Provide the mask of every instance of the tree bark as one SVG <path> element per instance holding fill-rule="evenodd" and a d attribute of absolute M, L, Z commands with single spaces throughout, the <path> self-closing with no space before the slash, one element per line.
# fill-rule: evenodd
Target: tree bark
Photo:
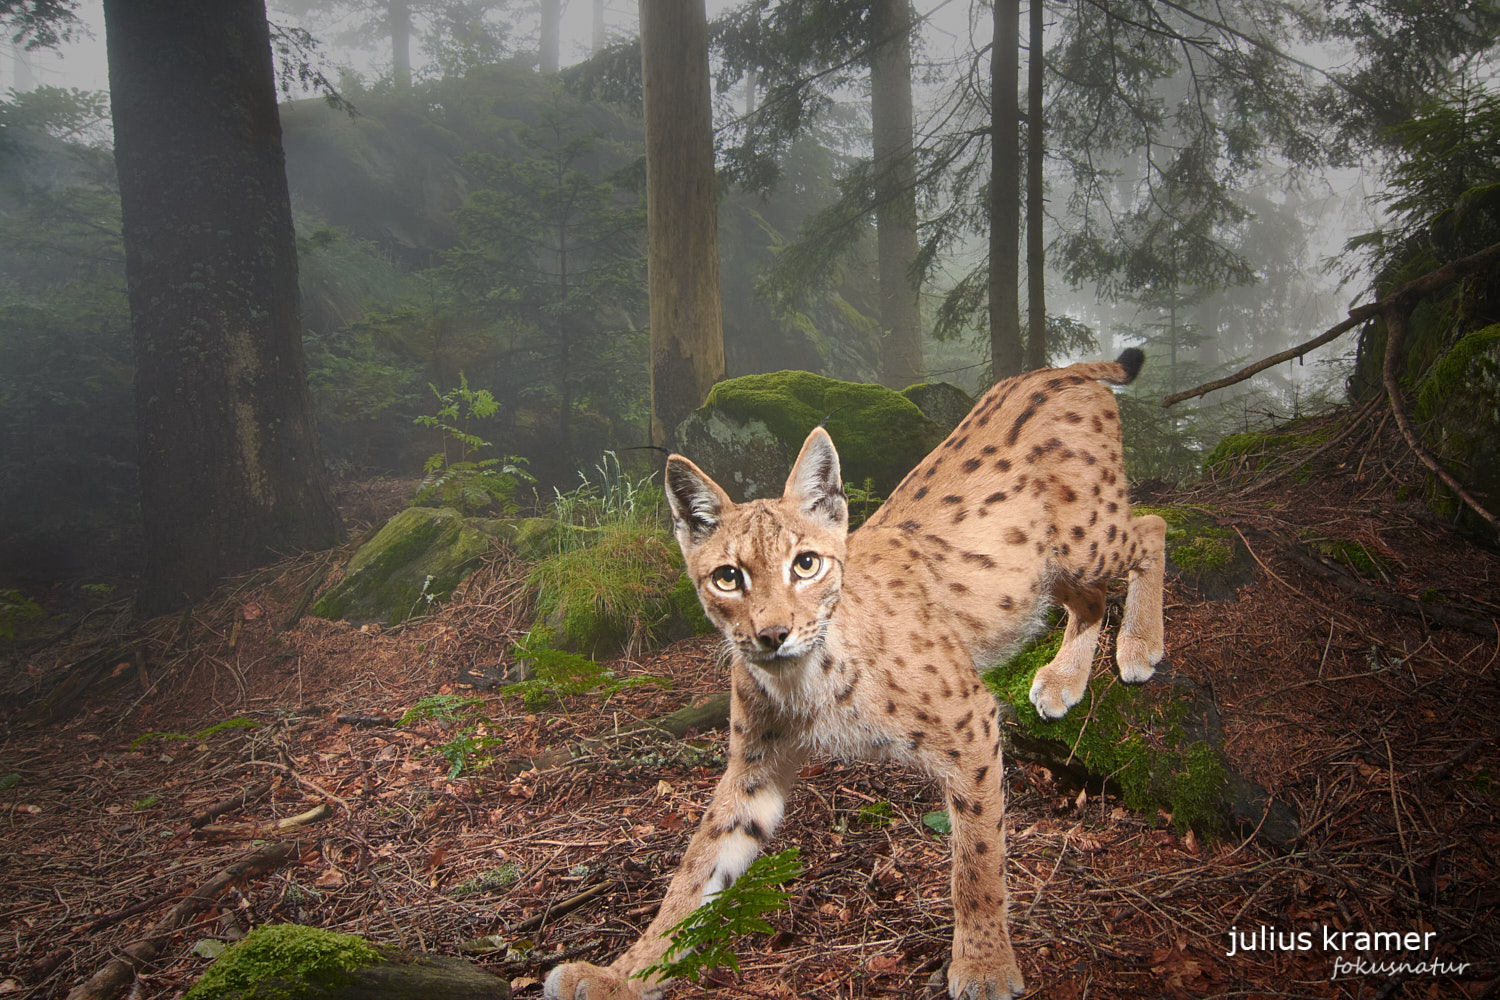
<path fill-rule="evenodd" d="M 540 11 L 539 70 L 544 73 L 558 73 L 560 66 L 560 31 L 562 11 L 562 0 L 541 0 Z"/>
<path fill-rule="evenodd" d="M 591 55 L 597 55 L 607 45 L 607 34 L 605 14 L 605 0 L 593 0 L 592 11 Z"/>
<path fill-rule="evenodd" d="M 993 374 L 996 381 L 1020 373 L 1025 363 L 1019 320 L 1020 166 L 1018 87 L 1018 34 L 1019 0 L 995 0 L 991 66 L 992 164 L 989 195 L 991 212 L 989 289 L 988 296 Z"/>
<path fill-rule="evenodd" d="M 397 92 L 404 93 L 409 92 L 412 85 L 410 54 L 410 38 L 411 34 L 410 11 L 407 0 L 388 0 L 388 24 L 392 42 L 393 68 L 393 85 Z"/>
<path fill-rule="evenodd" d="M 704 0 L 640 0 L 647 181 L 648 280 L 650 311 L 652 444 L 670 449 L 680 422 L 707 397 L 709 389 L 725 375 L 718 265 L 717 225 L 706 23 Z"/>
<path fill-rule="evenodd" d="M 187 0 L 110 0 L 104 8 L 136 374 L 136 412 L 146 564 L 138 605 L 152 615 L 203 597 L 220 579 L 263 563 L 277 552 L 327 547 L 336 541 L 340 527 L 324 478 L 312 422 L 301 336 L 296 256 L 264 0 L 234 0 L 207 6 Z"/>
<path fill-rule="evenodd" d="M 1043 0 L 1030 0 L 1028 62 L 1027 181 L 1027 208 L 1026 231 L 1028 299 L 1027 369 L 1035 370 L 1046 366 L 1045 255 L 1043 236 L 1044 197 L 1043 174 L 1044 127 L 1043 117 L 1044 13 Z"/>
<path fill-rule="evenodd" d="M 918 291 L 909 273 L 918 252 L 916 200 L 916 171 L 913 143 L 914 122 L 911 77 L 911 13 L 909 0 L 876 0 L 872 12 L 872 35 L 876 45 L 871 58 L 871 105 L 875 180 L 878 268 L 882 329 L 881 382 L 898 390 L 924 379 Z"/>

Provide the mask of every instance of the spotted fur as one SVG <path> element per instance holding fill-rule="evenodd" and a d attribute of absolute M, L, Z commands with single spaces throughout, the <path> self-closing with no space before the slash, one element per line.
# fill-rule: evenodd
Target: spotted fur
<path fill-rule="evenodd" d="M 708 897 L 733 883 L 772 835 L 801 764 L 812 753 L 896 759 L 941 782 L 953 824 L 952 894 L 956 928 L 948 981 L 951 998 L 1007 1000 L 1025 990 L 1007 931 L 1001 737 L 996 703 L 974 670 L 1026 636 L 1047 604 L 1056 601 L 1068 611 L 1064 641 L 1054 660 L 1037 673 L 1030 698 L 1043 717 L 1058 718 L 1080 699 L 1089 677 L 1109 580 L 1124 576 L 1130 581 L 1116 655 L 1124 681 L 1145 682 L 1163 655 L 1162 586 L 1165 523 L 1157 516 L 1131 517 L 1123 468 L 1118 409 L 1104 382 L 1127 384 L 1140 368 L 1141 352 L 1130 349 L 1117 361 L 1034 372 L 996 384 L 946 440 L 913 470 L 867 523 L 849 535 L 837 453 L 824 429 L 809 434 L 780 499 L 736 504 L 688 459 L 673 455 L 665 478 L 676 534 L 705 610 L 726 637 L 732 654 L 729 764 L 650 929 L 612 965 L 567 964 L 552 970 L 544 989 L 549 1000 L 637 1000 L 659 994 L 661 984 L 630 977 L 658 961 L 668 944 L 662 935 Z"/>

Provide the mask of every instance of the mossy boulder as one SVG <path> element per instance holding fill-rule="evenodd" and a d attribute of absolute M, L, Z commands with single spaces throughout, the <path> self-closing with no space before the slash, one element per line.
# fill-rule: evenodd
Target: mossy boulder
<path fill-rule="evenodd" d="M 538 624 L 548 630 L 551 647 L 596 658 L 639 651 L 656 644 L 713 630 L 684 571 L 676 542 L 663 528 L 627 523 L 604 524 L 588 538 L 588 544 L 548 555 L 534 567 L 528 580 L 537 592 Z"/>
<path fill-rule="evenodd" d="M 415 1000 L 510 1000 L 509 983 L 459 959 L 407 954 L 394 949 L 378 948 L 359 937 L 290 924 L 259 927 L 225 951 L 188 991 L 184 1000 Z"/>
<path fill-rule="evenodd" d="M 538 555 L 555 544 L 557 522 L 546 519 L 498 519 L 466 518 L 449 508 L 412 507 L 397 514 L 349 560 L 342 579 L 312 607 L 314 615 L 359 624 L 375 622 L 393 626 L 447 598 L 459 582 L 470 574 L 497 540 L 516 546 L 523 556 Z"/>
<path fill-rule="evenodd" d="M 972 410 L 976 401 L 960 388 L 944 381 L 928 383 L 917 383 L 902 390 L 901 395 L 913 403 L 930 419 L 946 430 L 951 432 Z"/>
<path fill-rule="evenodd" d="M 1209 512 L 1195 508 L 1150 506 L 1137 504 L 1133 509 L 1135 515 L 1156 514 L 1167 522 L 1165 544 L 1168 571 L 1176 577 L 1182 586 L 1210 601 L 1236 600 L 1238 589 L 1254 580 L 1254 561 L 1232 529 L 1219 526 Z"/>
<path fill-rule="evenodd" d="M 939 445 L 950 429 L 933 420 L 905 395 L 879 385 L 843 382 L 798 370 L 740 377 L 716 384 L 704 405 L 688 417 L 678 429 L 679 449 L 712 476 L 736 501 L 779 496 L 791 467 L 809 431 L 823 422 L 839 451 L 843 479 L 860 485 L 869 478 L 876 492 L 886 496 L 926 454 Z"/>
<path fill-rule="evenodd" d="M 1295 813 L 1228 767 L 1220 749 L 1218 710 L 1204 692 L 1185 678 L 1174 678 L 1164 664 L 1146 685 L 1124 685 L 1112 671 L 1097 671 L 1081 701 L 1060 720 L 1042 720 L 1028 698 L 1035 672 L 1052 660 L 1061 644 L 1062 630 L 1058 626 L 982 676 L 1002 705 L 1008 747 L 1011 754 L 1046 767 L 1064 782 L 1117 793 L 1128 808 L 1145 813 L 1167 812 L 1176 828 L 1213 836 L 1231 828 L 1259 828 L 1261 840 L 1289 850 L 1301 835 Z"/>
<path fill-rule="evenodd" d="M 1500 510 L 1500 324 L 1493 324 L 1463 336 L 1433 363 L 1418 386 L 1416 417 L 1423 422 L 1426 439 L 1449 468 L 1491 512 Z M 1458 499 L 1434 481 L 1433 490 L 1434 507 L 1448 515 L 1460 514 Z M 1482 521 L 1465 507 L 1461 513 L 1475 529 L 1481 527 Z"/>

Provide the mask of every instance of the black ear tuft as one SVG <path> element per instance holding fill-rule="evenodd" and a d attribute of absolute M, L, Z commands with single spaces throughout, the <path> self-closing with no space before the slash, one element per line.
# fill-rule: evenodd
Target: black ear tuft
<path fill-rule="evenodd" d="M 674 523 L 675 532 L 684 552 L 704 541 L 714 533 L 720 525 L 728 499 L 721 489 L 693 463 L 678 455 L 673 455 L 668 458 L 665 476 L 666 494 Z"/>
<path fill-rule="evenodd" d="M 821 518 L 830 524 L 847 526 L 847 504 L 842 485 L 840 465 L 837 453 L 827 432 L 819 426 L 810 433 L 788 478 L 784 492 L 784 496 L 795 500 L 802 511 L 808 515 Z"/>

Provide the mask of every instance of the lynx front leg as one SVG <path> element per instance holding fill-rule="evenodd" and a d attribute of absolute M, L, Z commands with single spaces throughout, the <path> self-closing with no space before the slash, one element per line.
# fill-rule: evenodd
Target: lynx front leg
<path fill-rule="evenodd" d="M 948 974 L 949 995 L 954 1000 L 1009 1000 L 1024 994 L 1024 982 L 1015 958 L 1009 936 L 1006 910 L 1004 791 L 1002 781 L 1002 762 L 997 733 L 997 741 L 969 743 L 958 763 L 958 770 L 944 782 L 952 830 L 953 852 L 952 891 L 955 925 L 953 952 Z"/>
<path fill-rule="evenodd" d="M 660 960 L 671 943 L 664 935 L 710 896 L 731 885 L 749 865 L 780 822 L 786 796 L 806 755 L 798 747 L 783 746 L 773 733 L 754 731 L 737 717 L 741 714 L 737 698 L 733 705 L 729 763 L 654 920 L 640 939 L 607 969 L 582 962 L 558 966 L 547 977 L 543 990 L 547 1000 L 649 1000 L 660 995 L 665 982 L 631 977 Z"/>

